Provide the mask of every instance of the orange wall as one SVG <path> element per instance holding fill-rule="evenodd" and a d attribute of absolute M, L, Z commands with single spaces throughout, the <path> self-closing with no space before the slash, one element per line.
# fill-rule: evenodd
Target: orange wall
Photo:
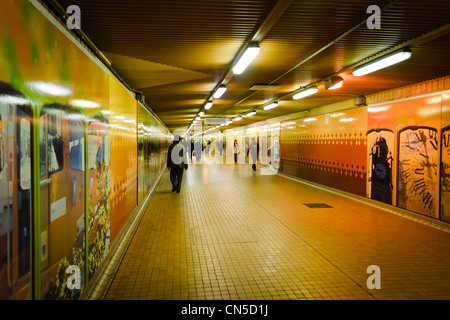
<path fill-rule="evenodd" d="M 281 172 L 299 177 L 345 191 L 360 195 L 365 195 L 366 173 L 366 149 L 367 113 L 364 107 L 335 113 L 319 115 L 301 119 L 283 122 L 281 126 Z"/>
<path fill-rule="evenodd" d="M 281 126 L 281 172 L 345 191 L 364 196 L 438 219 L 450 221 L 450 94 L 444 92 L 358 108 L 283 122 Z"/>

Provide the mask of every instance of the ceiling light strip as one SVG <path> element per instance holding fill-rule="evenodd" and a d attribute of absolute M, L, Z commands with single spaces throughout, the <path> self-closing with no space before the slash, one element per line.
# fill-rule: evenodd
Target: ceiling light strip
<path fill-rule="evenodd" d="M 301 91 L 297 93 L 293 96 L 293 99 L 297 100 L 314 94 L 318 92 L 318 88 L 317 87 L 313 87 L 313 88 L 306 89 Z"/>
<path fill-rule="evenodd" d="M 269 81 L 269 85 L 274 83 L 285 76 L 293 71 L 303 64 L 310 60 L 314 57 L 330 47 L 360 27 L 366 24 L 368 17 L 341 35 L 336 38 L 314 53 L 305 59 L 270 82 Z M 226 110 L 216 116 L 220 116 L 226 112 L 231 109 L 250 98 L 258 92 L 254 92 L 240 101 L 235 104 Z M 395 0 L 388 4 L 380 10 L 381 13 L 393 6 L 401 0 Z M 278 98 L 279 101 L 291 95 L 293 93 L 291 92 Z M 323 79 L 315 82 L 310 85 L 317 85 L 325 80 Z M 345 69 L 333 75 L 338 75 L 351 68 L 344 68 Z"/>
<path fill-rule="evenodd" d="M 214 99 L 218 99 L 225 93 L 227 89 L 225 85 L 220 85 L 218 89 L 215 91 L 214 96 L 213 94 Z"/>
<path fill-rule="evenodd" d="M 235 74 L 239 74 L 243 73 L 243 72 L 256 57 L 259 54 L 260 50 L 259 44 L 255 42 L 251 42 L 248 46 L 245 51 L 241 56 L 238 61 L 233 68 L 233 73 Z"/>
<path fill-rule="evenodd" d="M 263 107 L 264 110 L 268 110 L 278 107 L 278 102 L 274 102 L 272 103 L 271 103 Z"/>
<path fill-rule="evenodd" d="M 379 70 L 393 65 L 408 59 L 411 57 L 412 52 L 410 48 L 403 48 L 390 54 L 386 55 L 374 60 L 361 66 L 356 68 L 353 72 L 353 76 L 362 76 Z"/>

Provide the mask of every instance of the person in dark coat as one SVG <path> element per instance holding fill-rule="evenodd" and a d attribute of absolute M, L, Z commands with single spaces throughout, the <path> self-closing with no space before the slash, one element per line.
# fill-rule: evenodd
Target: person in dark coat
<path fill-rule="evenodd" d="M 175 134 L 173 143 L 169 147 L 168 151 L 167 164 L 167 168 L 170 168 L 170 178 L 172 185 L 172 192 L 180 193 L 182 180 L 183 176 L 183 172 L 188 169 L 187 153 L 184 145 L 179 142 L 183 139 L 179 136 Z"/>

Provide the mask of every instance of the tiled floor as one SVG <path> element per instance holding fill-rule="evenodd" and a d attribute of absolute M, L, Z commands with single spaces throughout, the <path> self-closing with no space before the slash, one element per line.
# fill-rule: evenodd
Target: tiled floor
<path fill-rule="evenodd" d="M 450 234 L 365 204 L 276 175 L 260 169 L 253 173 L 249 165 L 191 165 L 184 178 L 181 194 L 172 193 L 168 173 L 163 174 L 162 181 L 143 218 L 107 294 L 106 299 L 174 299 L 178 300 L 205 299 L 248 299 L 252 300 L 293 299 L 450 299 Z M 379 265 L 381 289 L 368 289 L 366 282 L 370 275 L 366 269 L 371 265 Z M 303 203 L 325 203 L 332 208 L 309 208 Z"/>

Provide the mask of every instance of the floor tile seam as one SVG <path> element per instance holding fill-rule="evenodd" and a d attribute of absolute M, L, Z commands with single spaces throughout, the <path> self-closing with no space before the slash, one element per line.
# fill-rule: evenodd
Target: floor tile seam
<path fill-rule="evenodd" d="M 368 291 L 363 287 L 354 279 L 337 265 L 333 262 L 331 258 L 328 257 L 303 238 L 303 237 L 296 232 L 288 225 L 262 205 L 251 196 L 238 186 L 237 184 L 233 183 L 234 186 L 238 189 L 250 199 L 265 212 L 274 219 L 280 224 L 308 246 L 329 263 L 343 274 L 355 284 L 362 290 L 368 294 L 374 299 L 377 300 L 377 299 L 372 293 Z"/>

